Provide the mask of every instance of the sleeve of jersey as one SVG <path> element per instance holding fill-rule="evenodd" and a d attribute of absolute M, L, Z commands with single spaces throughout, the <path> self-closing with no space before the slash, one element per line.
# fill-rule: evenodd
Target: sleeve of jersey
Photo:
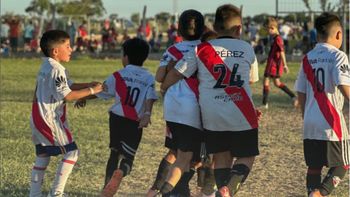
<path fill-rule="evenodd" d="M 66 74 L 63 70 L 55 69 L 54 71 L 53 69 L 52 76 L 51 87 L 53 90 L 53 96 L 58 100 L 63 100 L 72 90 L 69 88 L 68 81 Z"/>
<path fill-rule="evenodd" d="M 197 64 L 197 60 L 196 51 L 194 50 L 192 50 L 185 54 L 185 56 L 180 60 L 179 60 L 175 66 L 175 69 L 181 73 L 183 75 L 188 78 L 194 74 L 197 69 L 198 65 Z"/>
<path fill-rule="evenodd" d="M 306 93 L 306 87 L 307 83 L 305 74 L 303 70 L 303 66 L 301 64 L 299 71 L 294 87 L 295 91 L 303 93 Z"/>
<path fill-rule="evenodd" d="M 107 100 L 108 99 L 113 98 L 115 94 L 115 79 L 112 74 L 111 76 L 108 77 L 104 82 L 105 90 L 100 93 L 96 94 L 97 97 L 103 99 Z"/>
<path fill-rule="evenodd" d="M 176 61 L 177 60 L 173 58 L 171 54 L 170 54 L 168 50 L 163 54 L 161 61 L 160 59 L 160 67 L 163 67 L 168 65 L 171 60 L 172 60 Z"/>
<path fill-rule="evenodd" d="M 258 67 L 258 63 L 256 58 L 255 56 L 253 63 L 251 64 L 250 75 L 250 82 L 252 82 L 253 83 L 258 81 L 259 80 Z"/>
<path fill-rule="evenodd" d="M 153 77 L 150 81 L 150 84 L 147 89 L 146 98 L 148 100 L 150 99 L 157 100 L 158 98 L 155 88 L 155 81 Z"/>
<path fill-rule="evenodd" d="M 345 85 L 350 86 L 350 70 L 348 58 L 346 54 L 344 53 L 339 53 L 335 60 L 336 61 L 336 65 L 337 66 L 333 67 L 332 74 L 334 81 L 335 85 Z"/>

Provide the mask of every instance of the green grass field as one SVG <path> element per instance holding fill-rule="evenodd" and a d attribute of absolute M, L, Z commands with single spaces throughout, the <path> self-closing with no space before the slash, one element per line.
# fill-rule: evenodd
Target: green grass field
<path fill-rule="evenodd" d="M 292 107 L 290 98 L 277 88 L 272 87 L 270 99 L 269 110 L 263 110 L 263 117 L 260 123 L 259 133 L 261 154 L 257 157 L 253 170 L 237 196 L 242 197 L 256 196 L 261 197 L 297 197 L 306 196 L 305 181 L 306 168 L 302 151 L 302 135 L 301 127 L 302 123 L 300 112 Z M 1 59 L 1 78 L 0 83 L 1 93 L 0 140 L 1 159 L 0 196 L 8 197 L 17 196 L 28 196 L 31 170 L 35 158 L 29 123 L 35 80 L 41 61 L 37 59 Z M 68 107 L 68 115 L 69 123 L 81 152 L 78 162 L 73 171 L 66 186 L 66 193 L 70 196 L 97 196 L 103 185 L 106 162 L 109 156 L 108 141 L 108 115 L 107 111 L 114 100 L 106 101 L 95 100 L 89 102 L 84 109 L 74 109 L 71 102 Z M 160 99 L 155 105 L 152 120 L 152 125 L 144 131 L 144 135 L 139 148 L 131 175 L 125 178 L 121 186 L 118 196 L 143 196 L 152 183 L 159 163 L 166 150 L 163 146 L 164 136 L 164 122 L 162 118 L 162 103 Z M 69 72 L 71 78 L 76 82 L 102 81 L 110 74 L 121 67 L 120 60 L 97 60 L 85 58 L 76 59 L 65 65 Z M 60 157 L 52 159 L 45 177 L 43 188 L 46 193 L 49 189 Z M 291 73 L 284 76 L 282 79 L 292 90 L 299 64 L 290 62 Z M 347 177 L 331 196 L 344 197 L 349 197 L 349 178 Z M 258 107 L 261 102 L 262 84 L 259 82 L 253 85 L 253 90 L 255 103 Z M 158 65 L 158 61 L 147 61 L 146 66 L 154 73 Z M 264 65 L 260 65 L 260 77 L 264 69 Z M 191 187 L 195 187 L 193 182 Z"/>

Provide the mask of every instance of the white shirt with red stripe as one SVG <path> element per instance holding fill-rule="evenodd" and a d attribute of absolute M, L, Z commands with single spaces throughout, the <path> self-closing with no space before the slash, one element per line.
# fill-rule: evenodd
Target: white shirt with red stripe
<path fill-rule="evenodd" d="M 202 128 L 201 124 L 200 111 L 198 101 L 198 80 L 195 75 L 188 78 L 182 79 L 170 87 L 168 89 L 164 97 L 164 108 L 163 106 L 164 119 L 168 121 L 186 125 L 200 129 Z M 191 50 L 201 42 L 198 39 L 193 41 L 183 41 L 169 47 L 163 55 L 163 57 L 160 63 L 160 67 L 167 66 L 170 61 L 177 61 L 183 58 L 184 54 L 185 54 Z"/>
<path fill-rule="evenodd" d="M 304 57 L 295 85 L 295 90 L 302 93 L 306 94 L 306 99 L 304 115 L 304 139 L 311 139 L 333 141 L 338 141 L 346 139 L 349 139 L 348 129 L 342 112 L 344 102 L 344 98 L 337 86 L 342 85 L 350 86 L 350 71 L 348 58 L 346 54 L 330 44 L 320 43 Z"/>
<path fill-rule="evenodd" d="M 109 111 L 117 115 L 133 120 L 137 120 L 142 116 L 145 111 L 145 101 L 151 99 L 155 100 L 159 97 L 157 97 L 154 85 L 155 85 L 155 80 L 151 73 L 146 69 L 140 66 L 133 65 L 129 64 L 122 69 L 114 73 L 108 77 L 104 83 L 107 87 L 107 90 L 101 93 L 97 94 L 97 96 L 104 99 L 115 98 L 115 102 L 112 106 Z"/>
<path fill-rule="evenodd" d="M 66 119 L 66 104 L 63 98 L 71 92 L 69 86 L 73 83 L 68 78 L 67 70 L 58 62 L 51 58 L 44 58 L 38 74 L 35 95 L 32 106 L 32 112 L 30 120 L 30 123 L 32 130 L 33 137 L 32 137 L 34 144 L 40 144 L 44 146 L 63 146 L 73 142 L 73 138 L 68 126 Z"/>
<path fill-rule="evenodd" d="M 258 127 L 257 118 L 250 88 L 249 81 L 254 82 L 258 80 L 257 73 L 252 73 L 257 71 L 257 63 L 254 51 L 250 44 L 244 41 L 231 38 L 220 38 L 211 40 L 200 44 L 192 51 L 187 53 L 183 59 L 179 61 L 175 67 L 182 74 L 187 77 L 198 71 L 197 75 L 199 80 L 199 101 L 203 123 L 203 127 L 208 130 L 215 131 L 240 131 L 253 129 Z"/>

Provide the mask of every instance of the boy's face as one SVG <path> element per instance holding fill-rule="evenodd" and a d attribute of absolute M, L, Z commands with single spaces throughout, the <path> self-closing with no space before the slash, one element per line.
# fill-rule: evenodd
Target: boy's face
<path fill-rule="evenodd" d="M 58 61 L 59 62 L 68 62 L 70 59 L 72 51 L 72 48 L 70 46 L 70 41 L 68 38 L 64 43 L 57 45 L 53 50 L 54 59 Z"/>
<path fill-rule="evenodd" d="M 268 25 L 267 28 L 267 32 L 268 30 L 269 35 L 275 35 L 277 32 L 277 28 L 276 27 L 272 25 Z"/>

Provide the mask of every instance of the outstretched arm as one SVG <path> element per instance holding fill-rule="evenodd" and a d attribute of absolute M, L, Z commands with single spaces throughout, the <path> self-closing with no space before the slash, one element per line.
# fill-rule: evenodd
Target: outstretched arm
<path fill-rule="evenodd" d="M 155 76 L 155 80 L 160 83 L 162 83 L 164 80 L 168 72 L 176 65 L 176 61 L 171 60 L 166 66 L 160 66 L 157 71 Z"/>

